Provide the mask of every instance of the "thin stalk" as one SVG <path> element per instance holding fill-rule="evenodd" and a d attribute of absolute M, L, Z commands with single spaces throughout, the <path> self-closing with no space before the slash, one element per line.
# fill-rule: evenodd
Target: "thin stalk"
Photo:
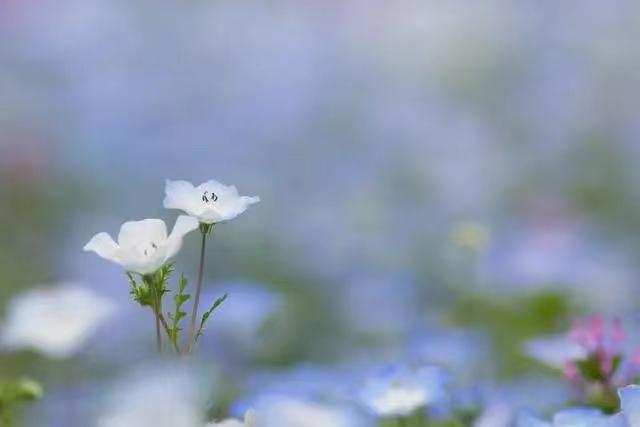
<path fill-rule="evenodd" d="M 162 340 L 160 324 L 161 308 L 160 297 L 158 292 L 157 285 L 155 278 L 146 278 L 143 280 L 147 280 L 147 286 L 149 286 L 151 290 L 152 295 L 151 295 L 153 302 L 151 308 L 155 318 L 156 345 L 156 349 L 158 353 L 162 353 Z"/>
<path fill-rule="evenodd" d="M 158 353 L 162 353 L 162 337 L 160 323 L 161 325 L 160 318 L 162 314 L 162 303 L 160 297 L 156 288 L 156 299 L 157 297 L 156 304 L 156 335 L 157 347 Z"/>
<path fill-rule="evenodd" d="M 161 323 L 173 346 L 178 355 L 180 355 L 181 351 L 176 340 L 171 338 L 172 337 L 169 331 L 169 326 L 164 317 L 162 313 L 161 312 L 159 316 L 160 323 Z"/>
<path fill-rule="evenodd" d="M 210 225 L 201 224 L 200 230 L 202 235 L 200 255 L 196 289 L 190 322 L 188 338 L 189 347 L 189 352 L 191 352 L 195 346 L 196 336 L 196 326 L 201 292 L 202 288 L 206 245 L 206 240 L 207 236 L 210 231 L 212 226 Z"/>
<path fill-rule="evenodd" d="M 13 427 L 14 423 L 13 422 L 13 415 L 11 411 L 11 408 L 9 408 L 9 404 L 1 404 L 0 407 L 0 419 L 2 422 L 1 426 L 6 427 Z"/>

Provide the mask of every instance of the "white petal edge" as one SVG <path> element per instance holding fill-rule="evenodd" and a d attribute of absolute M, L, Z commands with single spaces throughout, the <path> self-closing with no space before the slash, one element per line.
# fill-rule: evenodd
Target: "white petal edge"
<path fill-rule="evenodd" d="M 243 201 L 247 206 L 252 204 L 259 203 L 261 200 L 259 196 L 251 196 L 253 197 L 246 196 L 242 196 L 242 199 Z"/>
<path fill-rule="evenodd" d="M 181 248 L 184 236 L 199 227 L 199 221 L 194 217 L 186 215 L 180 215 L 176 221 L 173 229 L 167 240 L 166 259 L 167 260 L 175 256 Z"/>
<path fill-rule="evenodd" d="M 521 412 L 523 413 L 518 414 L 515 426 L 518 427 L 553 427 L 550 423 L 543 421 L 529 413 L 525 412 Z"/>
<path fill-rule="evenodd" d="M 120 251 L 120 247 L 107 232 L 102 232 L 97 234 L 84 246 L 83 250 L 93 252 L 103 258 L 118 264 L 121 264 L 121 260 L 119 255 Z"/>
<path fill-rule="evenodd" d="M 636 385 L 630 385 L 618 390 L 621 403 L 621 410 L 628 422 L 629 426 L 640 426 L 640 386 Z"/>
<path fill-rule="evenodd" d="M 165 197 L 163 201 L 163 206 L 168 209 L 179 209 L 183 210 L 190 206 L 191 201 L 195 188 L 190 182 L 183 180 L 173 180 L 167 179 L 165 185 Z"/>

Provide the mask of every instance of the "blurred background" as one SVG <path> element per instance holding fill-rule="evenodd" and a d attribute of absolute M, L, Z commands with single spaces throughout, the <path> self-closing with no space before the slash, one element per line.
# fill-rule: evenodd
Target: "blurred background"
<path fill-rule="evenodd" d="M 318 385 L 336 376 L 344 379 L 373 364 L 399 360 L 446 365 L 461 388 L 484 383 L 507 391 L 553 383 L 557 377 L 521 352 L 526 339 L 566 331 L 573 317 L 594 312 L 623 317 L 636 325 L 640 229 L 640 56 L 636 55 L 640 26 L 640 5 L 633 1 L 522 2 L 327 0 L 321 2 L 58 0 L 0 0 L 0 314 L 6 315 L 14 298 L 30 289 L 77 281 L 115 303 L 117 314 L 71 358 L 52 360 L 31 351 L 4 351 L 0 357 L 0 379 L 27 376 L 44 383 L 45 397 L 21 416 L 25 426 L 90 426 L 112 381 L 153 357 L 153 327 L 149 314 L 130 301 L 128 284 L 122 270 L 81 249 L 99 230 L 116 234 L 122 221 L 157 216 L 172 226 L 177 212 L 162 209 L 165 178 L 189 180 L 197 184 L 212 178 L 237 186 L 242 195 L 259 195 L 262 200 L 239 218 L 216 229 L 207 254 L 206 283 L 207 300 L 229 291 L 229 301 L 214 315 L 197 357 L 211 381 L 210 416 L 225 416 L 242 406 L 242 398 L 285 384 Z M 195 282 L 198 238 L 191 234 L 175 267 Z"/>

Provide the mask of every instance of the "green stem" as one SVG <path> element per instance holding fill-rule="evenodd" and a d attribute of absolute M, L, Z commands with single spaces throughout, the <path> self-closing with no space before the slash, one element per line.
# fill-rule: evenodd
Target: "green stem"
<path fill-rule="evenodd" d="M 160 312 L 159 319 L 165 331 L 165 332 L 169 338 L 177 354 L 179 355 L 181 354 L 181 350 L 177 342 L 177 337 L 173 336 L 170 332 L 169 326 L 164 317 L 162 313 L 163 312 Z"/>
<path fill-rule="evenodd" d="M 14 423 L 13 422 L 13 418 L 11 409 L 9 404 L 0 404 L 0 418 L 1 422 L 0 427 L 13 427 Z"/>
<path fill-rule="evenodd" d="M 142 279 L 147 282 L 147 286 L 150 288 L 152 301 L 151 308 L 154 315 L 155 321 L 156 343 L 156 349 L 159 354 L 162 353 L 162 343 L 161 326 L 160 317 L 162 312 L 161 303 L 161 299 L 160 295 L 158 291 L 158 285 L 156 277 L 148 277 L 146 276 Z"/>
<path fill-rule="evenodd" d="M 157 295 L 156 310 L 156 336 L 158 351 L 160 353 L 162 353 L 162 340 L 161 325 L 162 307 L 162 303 L 160 295 Z M 157 289 L 156 292 L 158 294 Z"/>
<path fill-rule="evenodd" d="M 189 352 L 192 352 L 195 346 L 196 336 L 196 327 L 200 297 L 202 288 L 206 245 L 206 238 L 212 227 L 212 225 L 201 224 L 200 230 L 202 235 L 200 255 L 196 289 L 190 322 L 188 338 L 189 346 Z"/>

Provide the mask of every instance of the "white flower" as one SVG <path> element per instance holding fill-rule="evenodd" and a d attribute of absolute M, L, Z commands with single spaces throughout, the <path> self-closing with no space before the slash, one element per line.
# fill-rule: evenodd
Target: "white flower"
<path fill-rule="evenodd" d="M 635 427 L 640 426 L 640 386 L 636 385 L 630 385 L 618 390 L 619 397 L 621 402 L 621 412 L 629 427 Z"/>
<path fill-rule="evenodd" d="M 199 223 L 210 224 L 231 220 L 244 212 L 249 205 L 259 202 L 259 197 L 240 196 L 235 186 L 227 186 L 214 180 L 208 181 L 196 187 L 187 181 L 178 181 L 166 180 L 164 207 L 170 209 L 178 209 L 198 219 Z"/>
<path fill-rule="evenodd" d="M 98 233 L 85 245 L 84 250 L 94 252 L 103 258 L 121 265 L 128 271 L 143 274 L 149 274 L 156 271 L 179 252 L 182 245 L 183 237 L 188 233 L 198 228 L 198 220 L 182 214 L 177 219 L 172 232 L 168 236 L 165 223 L 159 219 L 148 219 L 126 222 L 121 226 L 117 244 L 106 232 Z"/>
<path fill-rule="evenodd" d="M 67 284 L 55 288 L 31 290 L 13 300 L 9 308 L 7 319 L 0 339 L 3 346 L 13 349 L 22 348 L 31 348 L 49 357 L 56 358 L 65 358 L 75 353 L 82 345 L 115 311 L 115 305 L 109 300 L 96 294 L 88 288 L 74 284 Z"/>
<path fill-rule="evenodd" d="M 250 427 L 362 427 L 362 420 L 356 414 L 348 410 L 330 405 L 317 403 L 301 398 L 286 396 L 263 396 L 257 403 L 255 414 L 251 418 Z"/>
<path fill-rule="evenodd" d="M 245 415 L 244 422 L 234 419 L 230 419 L 219 422 L 215 422 L 207 424 L 206 427 L 256 427 L 254 420 L 255 416 L 253 411 L 249 410 Z"/>
<path fill-rule="evenodd" d="M 235 419 L 230 419 L 219 422 L 215 422 L 207 424 L 206 427 L 244 427 L 248 426 L 243 422 Z"/>
<path fill-rule="evenodd" d="M 563 370 L 567 362 L 579 359 L 583 359 L 587 357 L 587 352 L 583 346 L 566 336 L 546 336 L 532 339 L 525 342 L 523 349 L 525 354 L 534 359 L 553 368 Z"/>
<path fill-rule="evenodd" d="M 444 397 L 447 380 L 447 375 L 442 369 L 435 367 L 425 367 L 416 372 L 400 367 L 394 367 L 380 376 L 374 377 L 369 380 L 360 394 L 360 398 L 363 404 L 379 417 L 401 417 L 410 415 L 419 409 L 436 402 Z"/>
<path fill-rule="evenodd" d="M 604 415 L 600 410 L 592 408 L 568 408 L 560 411 L 553 416 L 552 422 L 547 422 L 529 414 L 525 413 L 521 413 L 518 417 L 516 423 L 516 427 L 637 427 L 633 424 L 627 424 L 622 414 L 618 414 L 610 416 Z"/>
<path fill-rule="evenodd" d="M 205 384 L 201 382 L 197 372 L 185 370 L 181 367 L 161 366 L 153 366 L 134 373 L 119 384 L 108 394 L 102 414 L 98 418 L 97 427 L 201 427 L 205 425 L 203 414 L 207 396 L 204 392 Z"/>
<path fill-rule="evenodd" d="M 555 414 L 551 423 L 542 420 L 532 415 L 525 413 L 521 413 L 517 420 L 516 427 L 640 427 L 640 386 L 634 385 L 629 385 L 618 390 L 621 406 L 621 411 L 614 415 L 609 416 L 602 414 L 601 410 L 590 408 L 572 408 L 563 410 Z"/>

